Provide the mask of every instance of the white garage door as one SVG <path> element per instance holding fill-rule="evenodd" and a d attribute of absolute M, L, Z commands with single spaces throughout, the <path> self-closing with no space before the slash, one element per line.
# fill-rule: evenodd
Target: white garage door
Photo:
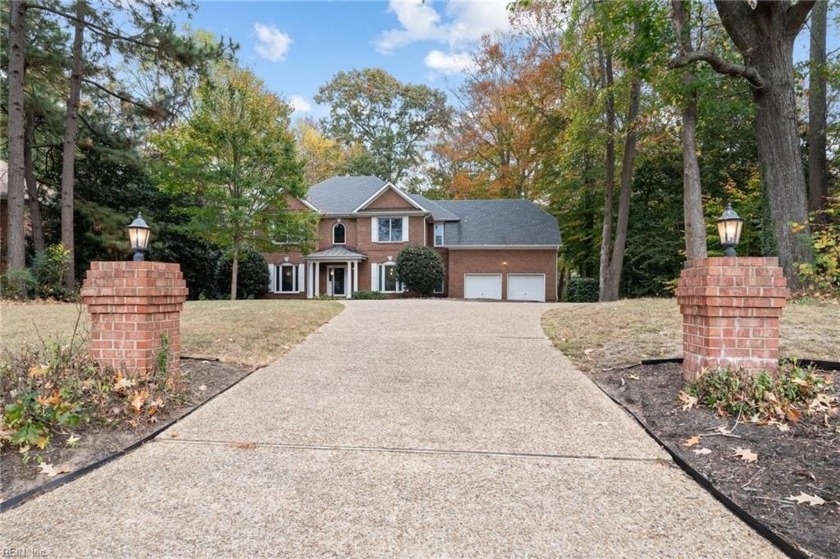
<path fill-rule="evenodd" d="M 465 274 L 464 287 L 464 297 L 467 299 L 487 299 L 502 300 L 502 278 L 500 274 Z"/>
<path fill-rule="evenodd" d="M 509 274 L 507 279 L 508 283 L 507 296 L 508 300 L 517 301 L 545 301 L 545 276 L 542 274 L 525 274 L 517 275 Z"/>

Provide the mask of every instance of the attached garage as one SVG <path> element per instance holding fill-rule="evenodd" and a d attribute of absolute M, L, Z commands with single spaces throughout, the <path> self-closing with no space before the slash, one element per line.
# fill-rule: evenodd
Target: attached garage
<path fill-rule="evenodd" d="M 507 279 L 507 299 L 511 301 L 533 301 L 544 302 L 546 298 L 545 288 L 546 282 L 544 274 L 508 274 Z"/>
<path fill-rule="evenodd" d="M 464 274 L 464 299 L 483 299 L 502 300 L 502 274 L 468 274 Z"/>

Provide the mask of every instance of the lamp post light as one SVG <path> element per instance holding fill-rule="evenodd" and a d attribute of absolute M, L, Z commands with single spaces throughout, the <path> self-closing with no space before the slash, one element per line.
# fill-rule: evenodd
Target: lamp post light
<path fill-rule="evenodd" d="M 139 212 L 137 216 L 134 220 L 128 227 L 129 236 L 131 247 L 135 252 L 133 257 L 133 261 L 143 261 L 144 257 L 143 252 L 147 249 L 150 237 L 150 229 Z"/>
<path fill-rule="evenodd" d="M 721 216 L 717 221 L 718 230 L 720 238 L 721 244 L 725 248 L 724 256 L 731 257 L 737 256 L 734 247 L 738 245 L 742 231 L 743 221 L 732 208 L 730 203 L 728 203 L 725 210 Z"/>

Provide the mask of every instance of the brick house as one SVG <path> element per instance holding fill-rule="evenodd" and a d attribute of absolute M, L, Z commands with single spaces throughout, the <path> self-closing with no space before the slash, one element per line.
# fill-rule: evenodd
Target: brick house
<path fill-rule="evenodd" d="M 331 178 L 311 187 L 305 200 L 289 199 L 289 210 L 318 212 L 319 216 L 317 250 L 306 255 L 296 250 L 264 254 L 269 265 L 269 296 L 280 298 L 312 298 L 323 294 L 351 298 L 353 292 L 362 290 L 396 294 L 403 291 L 395 273 L 396 256 L 402 247 L 411 243 L 435 247 L 444 259 L 445 281 L 435 293 L 440 296 L 457 298 L 534 301 L 557 301 L 557 282 L 556 263 L 561 237 L 556 219 L 532 202 L 525 200 L 432 201 L 419 194 L 410 194 L 373 176 L 345 176 Z"/>

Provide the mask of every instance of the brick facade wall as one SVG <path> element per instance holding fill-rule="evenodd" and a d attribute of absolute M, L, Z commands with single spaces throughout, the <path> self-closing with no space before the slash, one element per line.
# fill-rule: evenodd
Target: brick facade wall
<path fill-rule="evenodd" d="M 129 262 L 93 262 L 85 278 L 81 293 L 91 318 L 91 353 L 101 365 L 134 372 L 152 371 L 162 346 L 162 336 L 167 335 L 171 354 L 169 364 L 172 370 L 179 369 L 180 351 L 180 314 L 187 296 L 187 288 L 178 264 L 127 261 Z"/>
<path fill-rule="evenodd" d="M 464 298 L 464 275 L 468 273 L 502 273 L 502 299 L 507 301 L 507 274 L 545 274 L 545 289 L 546 301 L 553 302 L 557 301 L 556 286 L 557 275 L 556 270 L 557 253 L 552 249 L 540 250 L 448 250 L 448 266 L 447 270 L 448 296 L 456 298 Z"/>
<path fill-rule="evenodd" d="M 786 301 L 790 294 L 777 258 L 724 257 L 689 260 L 681 274 L 676 294 L 683 318 L 684 377 L 688 380 L 694 379 L 706 369 L 721 367 L 740 368 L 752 372 L 766 371 L 775 372 L 778 368 L 779 346 L 779 324 Z"/>

